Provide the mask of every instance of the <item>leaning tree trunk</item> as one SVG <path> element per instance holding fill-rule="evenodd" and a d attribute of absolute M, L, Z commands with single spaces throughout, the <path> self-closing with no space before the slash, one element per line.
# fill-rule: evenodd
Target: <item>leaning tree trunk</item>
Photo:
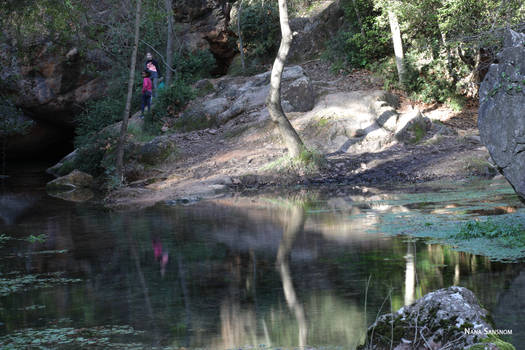
<path fill-rule="evenodd" d="M 357 0 L 351 0 L 353 1 L 353 5 L 358 22 L 363 39 L 366 38 L 366 33 L 365 33 L 363 25 L 359 11 L 356 1 Z"/>
<path fill-rule="evenodd" d="M 399 81 L 402 85 L 404 83 L 405 79 L 404 54 L 402 44 L 400 29 L 398 22 L 397 16 L 394 11 L 391 7 L 388 12 L 390 27 L 392 35 L 392 39 L 394 48 L 395 59 L 398 73 Z"/>
<path fill-rule="evenodd" d="M 166 71 L 165 82 L 166 86 L 170 86 L 172 79 L 172 75 L 173 53 L 173 45 L 174 35 L 173 28 L 174 24 L 173 11 L 173 7 L 172 0 L 165 0 L 165 4 L 167 15 L 168 26 L 167 31 L 166 61 L 167 68 Z"/>
<path fill-rule="evenodd" d="M 278 127 L 281 135 L 290 155 L 293 157 L 299 156 L 304 147 L 303 143 L 294 128 L 286 117 L 282 108 L 280 97 L 281 83 L 282 74 L 288 53 L 293 39 L 291 30 L 289 24 L 287 6 L 286 0 L 278 0 L 281 31 L 282 37 L 279 49 L 272 69 L 269 94 L 267 100 L 267 106 L 272 120 Z"/>
<path fill-rule="evenodd" d="M 245 73 L 245 60 L 243 44 L 242 38 L 241 25 L 241 14 L 242 10 L 243 0 L 241 0 L 239 6 L 237 13 L 237 29 L 239 41 L 239 49 L 240 53 L 242 70 L 243 74 Z"/>
<path fill-rule="evenodd" d="M 133 50 L 131 60 L 131 64 L 128 83 L 128 87 L 126 103 L 121 127 L 120 136 L 117 149 L 116 174 L 120 185 L 122 184 L 123 178 L 123 160 L 125 140 L 127 133 L 128 121 L 131 107 L 131 103 L 133 88 L 138 47 L 140 26 L 141 8 L 141 4 L 142 0 L 137 0 L 136 10 L 135 33 L 135 37 Z"/>

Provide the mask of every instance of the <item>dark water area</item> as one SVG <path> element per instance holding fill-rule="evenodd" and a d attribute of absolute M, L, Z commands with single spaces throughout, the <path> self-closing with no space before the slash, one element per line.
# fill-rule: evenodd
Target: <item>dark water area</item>
<path fill-rule="evenodd" d="M 349 207 L 347 198 L 318 195 L 231 197 L 185 206 L 159 205 L 139 211 L 110 211 L 97 204 L 68 202 L 48 196 L 44 190 L 46 176 L 33 167 L 3 180 L 0 204 L 0 344 L 6 349 L 44 348 L 197 349 L 295 348 L 301 346 L 330 349 L 352 349 L 363 341 L 367 326 L 381 313 L 398 308 L 435 289 L 456 285 L 470 288 L 493 315 L 496 328 L 514 330 L 509 339 L 518 349 L 525 348 L 525 272 L 523 264 L 494 262 L 486 257 L 459 252 L 448 246 L 419 239 L 370 232 L 380 221 L 375 211 L 389 210 L 365 195 Z M 419 206 L 408 203 L 403 210 L 430 210 L 428 205 Z M 438 210 L 440 205 L 433 203 L 432 210 Z"/>

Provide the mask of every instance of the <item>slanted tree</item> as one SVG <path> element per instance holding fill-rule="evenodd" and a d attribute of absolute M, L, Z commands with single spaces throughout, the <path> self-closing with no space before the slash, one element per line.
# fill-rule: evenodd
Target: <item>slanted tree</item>
<path fill-rule="evenodd" d="M 136 7 L 134 42 L 133 50 L 131 58 L 131 64 L 128 83 L 128 87 L 126 103 L 122 121 L 119 140 L 117 149 L 116 173 L 119 184 L 121 184 L 123 180 L 123 160 L 125 140 L 127 135 L 128 122 L 131 106 L 131 101 L 132 97 L 137 55 L 139 40 L 140 28 L 141 6 L 142 0 L 137 0 Z"/>
<path fill-rule="evenodd" d="M 400 29 L 397 16 L 393 3 L 396 0 L 393 0 L 388 8 L 388 14 L 390 27 L 392 36 L 392 40 L 394 48 L 395 60 L 400 84 L 403 84 L 405 80 L 404 52 L 402 42 Z"/>
<path fill-rule="evenodd" d="M 241 16 L 242 10 L 243 0 L 241 0 L 239 6 L 237 13 L 237 32 L 239 40 L 239 48 L 241 60 L 241 65 L 243 73 L 245 73 L 246 68 L 245 63 L 245 59 L 243 43 L 242 37 L 241 24 Z"/>
<path fill-rule="evenodd" d="M 278 0 L 279 10 L 279 15 L 282 38 L 278 52 L 272 68 L 269 94 L 267 100 L 267 105 L 271 119 L 277 126 L 284 142 L 288 150 L 289 155 L 293 157 L 298 157 L 305 148 L 302 141 L 284 113 L 282 108 L 280 96 L 281 88 L 281 80 L 288 53 L 293 39 L 293 36 L 289 25 L 287 5 L 286 0 Z"/>
<path fill-rule="evenodd" d="M 165 4 L 167 16 L 167 24 L 168 22 L 167 30 L 167 34 L 166 57 L 166 67 L 167 65 L 165 79 L 166 86 L 170 86 L 172 79 L 172 73 L 173 55 L 174 33 L 173 5 L 172 0 L 165 0 Z"/>

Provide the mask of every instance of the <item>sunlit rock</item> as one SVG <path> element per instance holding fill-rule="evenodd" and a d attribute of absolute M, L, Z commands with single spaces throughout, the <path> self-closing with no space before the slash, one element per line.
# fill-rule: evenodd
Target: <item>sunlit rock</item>
<path fill-rule="evenodd" d="M 367 343 L 358 349 L 372 349 L 376 350 L 385 349 L 407 350 L 412 349 L 466 349 L 475 344 L 485 345 L 491 349 L 499 349 L 496 345 L 483 342 L 489 332 L 494 329 L 488 321 L 489 313 L 481 307 L 475 295 L 468 289 L 454 286 L 429 293 L 408 306 L 403 307 L 396 312 L 381 316 L 369 327 L 367 335 Z"/>
<path fill-rule="evenodd" d="M 180 117 L 190 123 L 206 125 L 221 125 L 242 114 L 256 111 L 265 110 L 264 117 L 269 118 L 266 109 L 266 100 L 269 91 L 270 71 L 249 77 L 232 77 L 228 76 L 214 81 L 213 93 L 192 101 Z M 304 112 L 312 109 L 315 101 L 315 95 L 311 81 L 301 66 L 291 66 L 284 69 L 282 77 L 282 86 L 281 95 L 284 112 Z"/>
<path fill-rule="evenodd" d="M 67 175 L 63 176 L 51 181 L 46 184 L 46 189 L 51 191 L 52 190 L 71 190 L 81 188 L 90 188 L 93 182 L 93 177 L 88 174 L 75 169 Z"/>
<path fill-rule="evenodd" d="M 313 110 L 305 114 L 296 121 L 295 125 L 310 141 L 315 148 L 329 153 L 336 152 L 353 152 L 377 151 L 395 142 L 394 134 L 397 125 L 398 117 L 396 110 L 398 99 L 393 95 L 384 91 L 376 90 L 374 91 L 358 91 L 334 93 L 322 96 L 315 106 Z"/>

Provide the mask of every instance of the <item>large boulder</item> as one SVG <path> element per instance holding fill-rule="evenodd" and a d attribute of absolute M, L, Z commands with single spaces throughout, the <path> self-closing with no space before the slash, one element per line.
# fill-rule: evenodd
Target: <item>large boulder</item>
<path fill-rule="evenodd" d="M 494 329 L 488 321 L 489 315 L 487 311 L 482 308 L 474 294 L 466 288 L 454 286 L 432 292 L 417 300 L 411 305 L 403 307 L 396 312 L 380 316 L 369 328 L 367 334 L 367 343 L 359 349 L 379 350 L 388 349 L 400 350 L 419 349 L 433 350 L 442 349 L 510 349 L 511 345 L 494 336 L 489 339 L 488 335 Z"/>
<path fill-rule="evenodd" d="M 72 190 L 84 188 L 90 188 L 93 183 L 93 177 L 90 175 L 81 171 L 75 169 L 69 174 L 51 181 L 46 184 L 46 190 Z"/>
<path fill-rule="evenodd" d="M 271 71 L 249 77 L 223 77 L 212 82 L 215 88 L 211 89 L 212 93 L 195 100 L 190 104 L 182 115 L 182 120 L 187 119 L 189 124 L 197 124 L 206 125 L 210 123 L 198 123 L 198 119 L 207 119 L 211 124 L 220 125 L 241 114 L 257 110 L 264 110 L 264 116 L 268 115 L 266 108 L 266 100 L 269 90 Z M 312 109 L 315 102 L 315 93 L 310 79 L 301 66 L 291 66 L 284 69 L 282 77 L 282 83 L 281 96 L 284 112 L 304 112 Z"/>
<path fill-rule="evenodd" d="M 510 183 L 521 198 L 525 200 L 525 80 L 525 34 L 517 33 L 509 29 L 505 34 L 504 47 L 497 57 L 497 62 L 491 65 L 479 90 L 480 102 L 478 124 L 481 139 L 487 148 L 494 162 L 500 171 Z"/>
<path fill-rule="evenodd" d="M 295 123 L 301 134 L 306 136 L 306 138 L 314 148 L 326 153 L 340 152 L 357 153 L 378 151 L 397 142 L 396 133 L 401 134 L 401 125 L 398 121 L 403 120 L 403 125 L 408 125 L 415 116 L 409 116 L 405 118 L 400 118 L 396 110 L 398 103 L 397 97 L 387 92 L 379 90 L 360 90 L 362 91 L 343 92 L 328 94 L 321 97 L 314 109 L 300 117 Z"/>

